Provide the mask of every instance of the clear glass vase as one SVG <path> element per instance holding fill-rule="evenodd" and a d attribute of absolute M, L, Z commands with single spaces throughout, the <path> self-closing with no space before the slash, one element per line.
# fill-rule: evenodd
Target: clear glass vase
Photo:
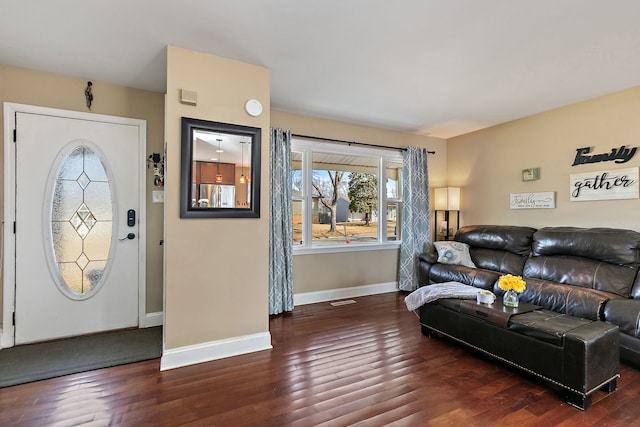
<path fill-rule="evenodd" d="M 519 295 L 515 290 L 511 289 L 511 290 L 506 291 L 503 296 L 503 304 L 504 306 L 513 307 L 518 307 L 519 303 Z"/>

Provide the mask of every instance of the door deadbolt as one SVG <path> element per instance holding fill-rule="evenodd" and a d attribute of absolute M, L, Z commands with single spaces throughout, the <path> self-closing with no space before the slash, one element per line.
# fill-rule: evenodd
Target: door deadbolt
<path fill-rule="evenodd" d="M 133 209 L 129 209 L 127 212 L 127 224 L 130 228 L 131 227 L 135 226 L 136 220 L 136 211 Z"/>

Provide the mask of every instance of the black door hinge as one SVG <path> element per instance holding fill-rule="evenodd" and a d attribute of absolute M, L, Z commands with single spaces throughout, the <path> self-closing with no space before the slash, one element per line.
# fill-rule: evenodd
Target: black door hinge
<path fill-rule="evenodd" d="M 13 225 L 13 233 L 16 234 L 16 223 L 14 220 Z"/>
<path fill-rule="evenodd" d="M 16 316 L 15 312 L 13 312 L 12 317 L 12 323 L 14 327 L 16 323 Z"/>
<path fill-rule="evenodd" d="M 17 129 L 14 129 L 13 132 L 13 141 L 14 143 L 17 142 Z"/>

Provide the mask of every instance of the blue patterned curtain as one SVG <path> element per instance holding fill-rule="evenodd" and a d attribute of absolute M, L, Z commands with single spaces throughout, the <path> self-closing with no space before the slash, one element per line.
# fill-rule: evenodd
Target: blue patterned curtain
<path fill-rule="evenodd" d="M 403 204 L 401 222 L 401 242 L 398 275 L 398 285 L 400 290 L 412 291 L 418 288 L 418 257 L 425 250 L 425 246 L 431 242 L 430 217 L 430 205 L 428 175 L 427 150 L 423 148 L 409 147 L 403 152 L 403 177 L 402 186 Z"/>
<path fill-rule="evenodd" d="M 292 182 L 290 177 L 291 151 L 291 132 L 272 128 L 270 134 L 270 188 L 271 200 L 269 212 L 269 231 L 270 235 L 269 260 L 269 314 L 277 314 L 287 311 L 292 311 L 294 307 L 293 276 L 292 235 Z"/>

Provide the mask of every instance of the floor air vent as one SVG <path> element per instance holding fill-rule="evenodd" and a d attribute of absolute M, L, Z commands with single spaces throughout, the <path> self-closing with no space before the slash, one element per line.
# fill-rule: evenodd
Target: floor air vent
<path fill-rule="evenodd" d="M 335 307 L 335 306 L 339 306 L 351 304 L 355 304 L 356 302 L 357 301 L 353 300 L 349 299 L 351 300 L 344 300 L 331 302 L 330 304 Z"/>

